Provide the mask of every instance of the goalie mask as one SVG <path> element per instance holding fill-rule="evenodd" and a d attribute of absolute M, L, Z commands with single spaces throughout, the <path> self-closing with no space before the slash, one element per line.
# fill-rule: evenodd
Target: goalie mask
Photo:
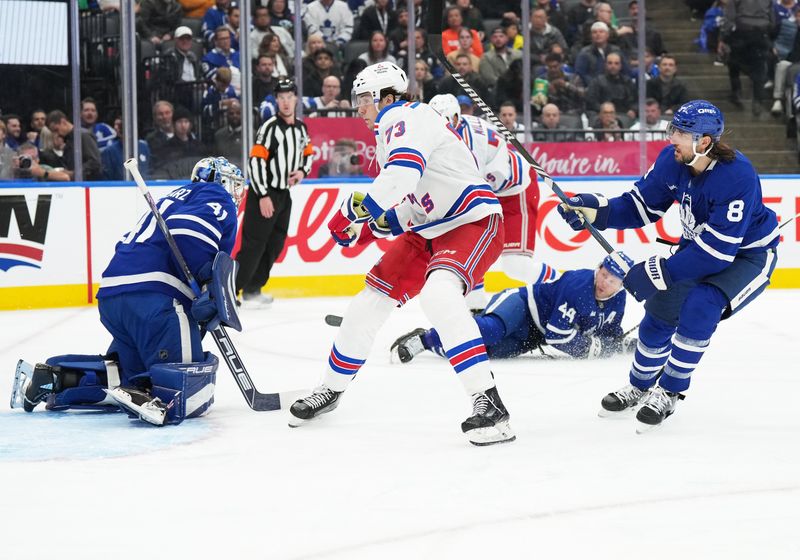
<path fill-rule="evenodd" d="M 247 183 L 240 169 L 223 157 L 207 157 L 197 162 L 193 169 L 191 177 L 191 182 L 197 182 L 201 181 L 218 183 L 224 187 L 232 197 L 234 204 L 238 207 L 244 195 L 244 190 Z"/>

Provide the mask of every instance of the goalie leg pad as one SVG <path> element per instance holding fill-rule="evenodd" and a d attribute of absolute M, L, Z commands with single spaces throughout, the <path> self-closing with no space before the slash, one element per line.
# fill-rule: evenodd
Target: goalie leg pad
<path fill-rule="evenodd" d="M 55 378 L 52 392 L 47 398 L 46 408 L 53 411 L 71 409 L 115 410 L 115 406 L 103 389 L 116 387 L 120 384 L 119 369 L 117 362 L 101 355 L 61 355 L 47 359 L 46 364 L 52 367 Z"/>
<path fill-rule="evenodd" d="M 215 380 L 219 362 L 217 357 L 209 352 L 204 352 L 204 362 L 194 363 L 169 363 L 153 365 L 149 371 L 152 383 L 151 394 L 166 404 L 171 404 L 167 413 L 166 423 L 177 424 L 188 418 L 193 418 L 203 415 L 210 408 L 214 401 Z"/>

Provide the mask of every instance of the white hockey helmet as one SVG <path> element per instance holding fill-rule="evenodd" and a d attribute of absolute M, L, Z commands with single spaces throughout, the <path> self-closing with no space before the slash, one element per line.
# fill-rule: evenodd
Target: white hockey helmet
<path fill-rule="evenodd" d="M 429 105 L 440 114 L 446 118 L 454 126 L 456 126 L 461 116 L 460 104 L 455 96 L 451 94 L 437 94 L 430 100 Z"/>
<path fill-rule="evenodd" d="M 244 191 L 247 183 L 240 169 L 223 157 L 207 157 L 198 161 L 195 165 L 192 172 L 191 177 L 191 182 L 214 182 L 223 186 L 231 196 L 236 206 L 238 207 L 244 195 Z"/>
<path fill-rule="evenodd" d="M 385 89 L 390 89 L 399 94 L 406 93 L 408 88 L 408 79 L 406 73 L 394 63 L 386 62 L 381 62 L 370 66 L 359 72 L 354 81 L 351 94 L 353 108 L 358 107 L 358 98 L 360 94 L 369 93 L 372 95 L 373 103 L 377 105 L 380 99 L 380 92 Z"/>

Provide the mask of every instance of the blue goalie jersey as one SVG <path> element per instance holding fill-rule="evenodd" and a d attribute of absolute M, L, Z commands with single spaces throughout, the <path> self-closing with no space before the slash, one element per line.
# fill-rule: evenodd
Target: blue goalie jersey
<path fill-rule="evenodd" d="M 220 184 L 196 182 L 174 190 L 170 194 L 158 201 L 157 205 L 191 272 L 201 283 L 203 274 L 210 271 L 210 264 L 219 251 L 230 254 L 234 245 L 237 227 L 237 210 L 230 195 Z M 127 292 L 154 291 L 170 295 L 187 306 L 195 296 L 180 269 L 154 216 L 149 211 L 140 220 L 135 228 L 123 236 L 116 246 L 114 256 L 103 274 L 97 297 L 101 298 Z"/>
<path fill-rule="evenodd" d="M 536 326 L 543 335 L 547 344 L 572 356 L 581 356 L 587 353 L 590 345 L 589 336 L 596 336 L 608 342 L 618 341 L 622 336 L 621 320 L 624 314 L 626 297 L 624 290 L 619 292 L 607 300 L 599 301 L 595 299 L 594 277 L 596 271 L 587 269 L 565 271 L 557 281 L 529 285 L 525 289 L 529 311 Z"/>
<path fill-rule="evenodd" d="M 678 252 L 665 262 L 673 282 L 701 278 L 721 271 L 732 263 L 737 254 L 749 251 L 762 252 L 777 246 L 780 237 L 775 213 L 763 204 L 761 187 L 758 175 L 748 159 L 737 150 L 734 161 L 728 162 L 713 160 L 707 169 L 698 175 L 692 175 L 689 166 L 675 160 L 674 147 L 666 146 L 646 175 L 635 183 L 634 189 L 609 201 L 609 214 L 608 227 L 619 229 L 642 226 L 658 221 L 676 200 L 679 204 L 682 233 Z"/>

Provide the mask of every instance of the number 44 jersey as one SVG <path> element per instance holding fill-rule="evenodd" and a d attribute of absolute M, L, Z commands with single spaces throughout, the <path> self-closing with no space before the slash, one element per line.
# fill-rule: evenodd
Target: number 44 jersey
<path fill-rule="evenodd" d="M 775 213 L 763 204 L 761 185 L 756 171 L 744 155 L 737 151 L 734 159 L 728 162 L 713 160 L 706 170 L 695 176 L 691 174 L 689 166 L 676 160 L 674 147 L 666 146 L 646 175 L 635 183 L 634 189 L 609 201 L 610 210 L 608 227 L 619 229 L 641 226 L 658 221 L 674 203 L 678 201 L 683 232 L 678 252 L 667 260 L 667 267 L 673 282 L 701 278 L 721 271 L 732 263 L 737 254 L 750 251 L 762 252 L 777 246 L 780 237 Z"/>
<path fill-rule="evenodd" d="M 158 201 L 157 205 L 181 253 L 193 275 L 201 282 L 210 274 L 210 265 L 218 251 L 230 254 L 234 244 L 237 226 L 237 211 L 230 194 L 218 183 L 195 182 L 177 189 Z M 114 255 L 102 275 L 101 286 L 96 297 L 101 298 L 127 292 L 157 291 L 172 296 L 186 305 L 195 297 L 175 259 L 153 214 L 148 212 L 139 221 L 134 229 L 123 236 L 116 245 Z"/>

